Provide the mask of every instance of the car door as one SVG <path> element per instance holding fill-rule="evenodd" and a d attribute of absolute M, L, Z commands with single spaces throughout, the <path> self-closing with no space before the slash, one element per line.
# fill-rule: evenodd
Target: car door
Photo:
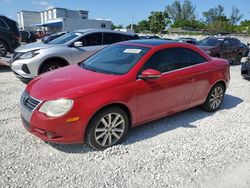
<path fill-rule="evenodd" d="M 228 59 L 229 59 L 229 60 L 233 58 L 234 55 L 233 54 L 234 48 L 232 43 L 229 39 L 225 39 L 222 45 L 222 53 L 221 58 Z"/>
<path fill-rule="evenodd" d="M 86 59 L 98 51 L 104 48 L 107 45 L 103 45 L 102 40 L 102 32 L 95 32 L 97 33 L 93 33 L 85 35 L 78 40 L 76 41 L 82 42 L 83 47 L 71 47 L 72 53 L 72 62 L 74 63 L 78 63 L 85 60 Z"/>
<path fill-rule="evenodd" d="M 193 77 L 189 75 L 188 69 L 186 69 L 189 65 L 189 59 L 188 54 L 186 49 L 182 48 L 171 48 L 157 51 L 144 65 L 139 73 L 139 74 L 144 70 L 148 69 L 152 69 L 159 70 L 162 74 L 161 78 L 156 79 L 152 80 L 144 80 L 138 79 L 137 82 L 138 86 L 137 97 L 137 121 L 141 122 L 155 118 L 164 115 L 178 111 L 185 108 L 189 103 L 193 93 L 195 87 L 195 83 Z"/>

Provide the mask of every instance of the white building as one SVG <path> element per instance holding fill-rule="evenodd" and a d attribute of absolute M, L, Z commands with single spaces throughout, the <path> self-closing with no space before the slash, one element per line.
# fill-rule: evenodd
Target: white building
<path fill-rule="evenodd" d="M 41 23 L 40 12 L 30 11 L 21 11 L 17 13 L 17 17 L 20 31 L 21 30 L 27 30 L 34 31 L 38 29 L 38 27 L 37 27 L 32 26 L 37 23 Z"/>
<path fill-rule="evenodd" d="M 66 31 L 71 31 L 80 29 L 101 28 L 111 29 L 112 27 L 112 22 L 109 20 L 92 19 L 88 19 L 88 11 L 82 10 L 71 10 L 63 8 L 53 8 L 41 12 L 41 24 L 38 26 L 45 27 L 47 31 L 48 30 L 55 32 Z"/>
<path fill-rule="evenodd" d="M 20 28 L 27 30 L 37 30 L 37 28 L 48 31 L 56 32 L 67 31 L 71 31 L 81 29 L 111 29 L 112 27 L 112 23 L 110 20 L 94 19 L 89 19 L 88 16 L 88 11 L 82 10 L 71 10 L 63 8 L 52 8 L 41 12 L 37 12 L 25 11 L 18 12 L 18 22 L 20 26 Z"/>

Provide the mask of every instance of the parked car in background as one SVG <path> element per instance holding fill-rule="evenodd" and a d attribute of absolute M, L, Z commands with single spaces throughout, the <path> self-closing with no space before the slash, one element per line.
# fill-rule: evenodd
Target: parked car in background
<path fill-rule="evenodd" d="M 78 63 L 84 60 L 106 46 L 117 42 L 136 39 L 139 37 L 134 34 L 124 32 L 108 30 L 92 29 L 86 29 L 84 30 L 80 30 L 73 32 L 68 33 L 48 43 L 49 44 L 39 43 L 27 44 L 16 49 L 11 61 L 11 67 L 13 71 L 22 81 L 27 82 L 42 73 L 49 71 L 72 64 Z"/>
<path fill-rule="evenodd" d="M 68 33 L 68 31 L 64 31 L 66 32 L 61 32 L 46 36 L 42 38 L 42 42 L 46 44 L 55 39 L 63 35 Z"/>
<path fill-rule="evenodd" d="M 183 42 L 195 45 L 197 44 L 197 39 L 193 38 L 184 37 L 186 38 L 182 37 L 178 39 L 179 42 Z"/>
<path fill-rule="evenodd" d="M 126 135 L 129 128 L 200 105 L 208 112 L 214 112 L 221 106 L 230 77 L 229 63 L 222 59 L 213 59 L 197 47 L 189 44 L 160 40 L 135 40 L 111 45 L 95 54 L 84 62 L 67 67 L 39 76 L 28 85 L 22 96 L 20 105 L 23 124 L 27 130 L 45 141 L 57 143 L 85 143 L 97 150 L 102 150 L 121 142 Z"/>
<path fill-rule="evenodd" d="M 156 35 L 139 35 L 139 38 L 142 39 L 160 39 L 160 37 Z"/>
<path fill-rule="evenodd" d="M 0 56 L 7 56 L 5 55 L 9 52 L 12 53 L 21 43 L 21 36 L 16 22 L 2 15 L 0 15 Z"/>
<path fill-rule="evenodd" d="M 218 36 L 220 37 L 209 37 L 202 40 L 197 43 L 198 46 L 211 56 L 215 57 L 222 58 L 226 59 L 235 64 L 241 64 L 241 61 L 242 57 L 246 57 L 248 53 L 249 49 L 248 46 L 242 44 L 237 38 L 229 37 L 224 37 Z"/>
<path fill-rule="evenodd" d="M 36 42 L 37 40 L 35 34 L 35 33 L 28 31 L 20 31 L 21 35 L 21 42 L 30 43 Z"/>
<path fill-rule="evenodd" d="M 249 79 L 250 79 L 250 57 L 248 54 L 248 57 L 247 57 L 245 62 L 243 63 L 242 64 L 241 70 L 241 74 L 244 78 Z"/>

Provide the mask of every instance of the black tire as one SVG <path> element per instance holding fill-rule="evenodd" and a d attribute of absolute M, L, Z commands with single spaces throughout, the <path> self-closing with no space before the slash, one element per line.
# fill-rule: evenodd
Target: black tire
<path fill-rule="evenodd" d="M 236 56 L 235 60 L 235 64 L 238 65 L 242 64 L 241 63 L 242 58 L 242 54 L 240 53 Z"/>
<path fill-rule="evenodd" d="M 223 101 L 225 92 L 225 88 L 223 84 L 219 83 L 214 86 L 213 87 L 210 91 L 205 102 L 202 106 L 202 109 L 208 112 L 213 112 L 219 109 Z"/>
<path fill-rule="evenodd" d="M 110 107 L 103 110 L 102 110 L 95 115 L 90 122 L 86 131 L 85 138 L 85 143 L 94 149 L 99 150 L 103 150 L 109 147 L 111 147 L 120 143 L 125 137 L 127 133 L 129 126 L 129 122 L 128 117 L 125 111 L 118 107 Z M 104 120 L 107 124 L 105 125 L 102 120 Z M 118 117 L 115 115 L 118 115 L 119 119 L 115 119 Z M 109 116 L 110 118 L 111 116 L 110 121 L 109 120 Z"/>
<path fill-rule="evenodd" d="M 40 73 L 43 73 L 58 69 L 59 68 L 66 66 L 65 63 L 57 61 L 48 61 L 50 62 L 46 62 L 41 69 Z"/>
<path fill-rule="evenodd" d="M 0 57 L 5 57 L 6 56 L 8 52 L 8 48 L 5 42 L 1 41 L 0 42 Z"/>

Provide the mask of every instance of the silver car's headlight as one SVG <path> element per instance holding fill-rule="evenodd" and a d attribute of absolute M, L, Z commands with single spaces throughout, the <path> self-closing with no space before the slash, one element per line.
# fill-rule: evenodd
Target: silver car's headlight
<path fill-rule="evenodd" d="M 211 54 L 211 51 L 209 50 L 204 51 L 209 55 Z"/>
<path fill-rule="evenodd" d="M 69 112 L 71 109 L 73 105 L 73 100 L 69 99 L 57 99 L 59 100 L 47 101 L 40 107 L 39 111 L 46 114 L 47 116 L 52 117 L 57 117 L 62 116 Z"/>
<path fill-rule="evenodd" d="M 39 54 L 38 51 L 29 51 L 31 52 L 27 52 L 19 56 L 19 59 L 29 59 L 34 57 Z"/>

